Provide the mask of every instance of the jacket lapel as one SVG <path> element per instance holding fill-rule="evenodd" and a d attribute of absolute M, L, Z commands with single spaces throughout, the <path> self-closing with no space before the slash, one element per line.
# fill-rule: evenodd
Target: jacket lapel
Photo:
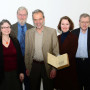
<path fill-rule="evenodd" d="M 88 28 L 88 32 L 87 39 L 88 51 L 88 55 L 90 58 L 90 28 Z"/>
<path fill-rule="evenodd" d="M 15 27 L 15 31 L 14 31 L 17 38 L 18 32 L 18 23 L 16 23 Z"/>
<path fill-rule="evenodd" d="M 32 42 L 31 42 L 33 49 L 32 47 L 33 51 L 33 55 L 34 54 L 35 48 L 35 28 L 32 32 L 31 39 L 32 37 Z"/>
<path fill-rule="evenodd" d="M 76 33 L 79 39 L 80 29 L 80 27 L 77 31 L 77 33 Z"/>
<path fill-rule="evenodd" d="M 43 37 L 42 42 L 42 46 L 43 48 L 45 41 L 46 43 L 46 38 L 44 38 L 48 35 L 47 34 L 45 27 L 43 29 Z"/>

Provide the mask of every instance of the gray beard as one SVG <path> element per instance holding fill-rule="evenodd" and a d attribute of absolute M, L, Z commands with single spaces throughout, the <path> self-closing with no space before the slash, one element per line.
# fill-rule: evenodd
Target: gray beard
<path fill-rule="evenodd" d="M 23 25 L 27 22 L 25 21 L 21 22 L 19 19 L 18 22 L 22 25 Z"/>

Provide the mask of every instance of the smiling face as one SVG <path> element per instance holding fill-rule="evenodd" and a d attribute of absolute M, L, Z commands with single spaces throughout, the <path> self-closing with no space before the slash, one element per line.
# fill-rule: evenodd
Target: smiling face
<path fill-rule="evenodd" d="M 10 25 L 6 22 L 5 23 L 4 22 L 2 26 L 1 24 L 1 29 L 2 35 L 9 35 L 11 31 L 11 29 Z"/>
<path fill-rule="evenodd" d="M 44 25 L 45 19 L 42 14 L 41 12 L 37 12 L 39 13 L 34 13 L 33 15 L 33 19 L 34 25 L 36 28 L 37 29 L 42 29 Z"/>
<path fill-rule="evenodd" d="M 17 18 L 19 23 L 22 25 L 24 25 L 27 19 L 27 15 L 28 17 L 27 12 L 24 8 L 23 10 L 19 10 L 17 14 Z"/>
<path fill-rule="evenodd" d="M 61 29 L 64 33 L 65 32 L 69 31 L 70 25 L 69 21 L 66 19 L 62 19 L 61 24 Z"/>

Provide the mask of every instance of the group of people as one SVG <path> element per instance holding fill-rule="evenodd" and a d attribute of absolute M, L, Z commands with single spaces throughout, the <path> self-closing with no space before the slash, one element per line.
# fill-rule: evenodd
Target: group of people
<path fill-rule="evenodd" d="M 28 12 L 26 8 L 24 7 L 19 7 L 17 11 L 17 16 L 18 22 L 12 25 L 11 24 L 8 20 L 3 19 L 0 23 L 0 90 L 22 90 L 22 82 L 24 82 L 25 88 L 25 90 L 40 90 L 41 78 L 43 82 L 43 89 L 46 90 L 54 90 L 54 88 L 57 90 L 84 90 L 90 90 L 90 40 L 89 41 L 90 34 L 90 27 L 89 29 L 90 21 L 90 15 L 89 15 L 85 13 L 80 15 L 79 23 L 80 27 L 77 29 L 73 30 L 74 28 L 74 24 L 72 20 L 67 16 L 63 16 L 60 20 L 58 25 L 58 29 L 63 33 L 57 36 L 56 30 L 52 28 L 48 27 L 45 26 L 45 17 L 43 11 L 37 9 L 32 12 L 32 17 L 34 25 L 34 26 L 31 25 L 27 23 L 26 22 L 28 16 Z M 47 63 L 47 54 L 48 52 L 56 56 L 66 53 L 68 54 L 70 66 L 67 67 L 59 70 L 52 66 Z"/>

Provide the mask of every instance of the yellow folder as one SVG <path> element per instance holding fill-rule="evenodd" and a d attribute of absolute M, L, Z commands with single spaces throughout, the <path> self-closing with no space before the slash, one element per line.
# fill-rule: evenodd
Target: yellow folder
<path fill-rule="evenodd" d="M 48 53 L 47 61 L 48 60 L 47 62 L 49 62 L 47 63 L 58 69 L 62 69 L 69 66 L 70 65 L 69 62 L 68 54 L 66 53 L 62 55 L 57 56 L 51 55 L 53 54 Z"/>

